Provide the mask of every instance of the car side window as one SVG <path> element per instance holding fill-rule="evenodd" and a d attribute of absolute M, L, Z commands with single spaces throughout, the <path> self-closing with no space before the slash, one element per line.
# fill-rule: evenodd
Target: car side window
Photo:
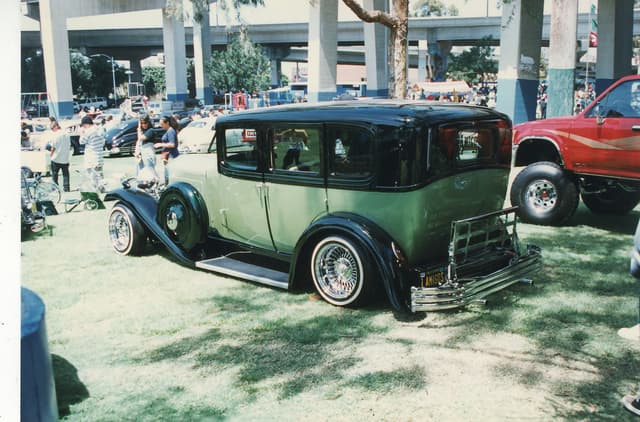
<path fill-rule="evenodd" d="M 311 127 L 304 127 L 278 126 L 269 131 L 273 139 L 271 140 L 273 147 L 271 160 L 274 171 L 279 172 L 301 172 L 319 174 L 321 169 L 320 129 Z"/>
<path fill-rule="evenodd" d="M 636 81 L 630 81 L 621 84 L 608 93 L 605 98 L 600 101 L 600 114 L 605 117 L 630 118 L 640 118 L 640 83 Z M 594 117 L 592 111 L 588 117 Z"/>
<path fill-rule="evenodd" d="M 327 127 L 327 142 L 329 150 L 330 162 L 330 173 L 333 176 L 348 177 L 366 177 L 371 174 L 373 163 L 373 134 L 364 128 L 334 125 Z"/>
<path fill-rule="evenodd" d="M 225 153 L 223 159 L 224 165 L 233 169 L 257 171 L 258 163 L 257 138 L 257 130 L 250 128 L 234 128 L 232 129 L 225 129 L 224 135 L 225 137 Z"/>

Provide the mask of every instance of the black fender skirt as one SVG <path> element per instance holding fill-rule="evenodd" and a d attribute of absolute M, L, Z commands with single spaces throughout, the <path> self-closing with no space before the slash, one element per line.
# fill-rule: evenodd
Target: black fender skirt
<path fill-rule="evenodd" d="M 141 190 L 120 188 L 109 192 L 105 196 L 104 201 L 119 201 L 128 206 L 131 210 L 151 234 L 162 243 L 177 260 L 183 265 L 191 268 L 195 268 L 195 262 L 186 255 L 184 251 L 175 244 L 164 231 L 157 220 L 158 204 L 155 198 Z"/>
<path fill-rule="evenodd" d="M 348 213 L 334 213 L 321 218 L 309 226 L 298 241 L 295 251 L 295 256 L 299 256 L 305 246 L 312 237 L 339 234 L 347 235 L 358 242 L 369 252 L 373 265 L 377 270 L 391 305 L 396 310 L 402 312 L 410 312 L 410 287 L 405 272 L 401 270 L 391 247 L 392 239 L 386 232 L 370 221 L 360 216 Z M 290 274 L 295 274 L 295 268 L 291 268 Z M 296 265 L 297 259 L 291 265 Z"/>

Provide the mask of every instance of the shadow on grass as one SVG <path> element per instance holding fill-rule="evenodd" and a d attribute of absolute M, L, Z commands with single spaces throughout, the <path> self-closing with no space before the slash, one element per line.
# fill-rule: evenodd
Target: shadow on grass
<path fill-rule="evenodd" d="M 239 332 L 232 336 L 236 341 L 231 344 L 222 344 L 203 350 L 196 355 L 196 367 L 204 367 L 214 365 L 222 368 L 233 367 L 239 369 L 236 385 L 251 395 L 256 392 L 256 384 L 269 379 L 285 379 L 280 384 L 279 398 L 283 399 L 296 395 L 322 383 L 343 379 L 345 370 L 354 366 L 359 362 L 358 358 L 339 351 L 362 341 L 369 336 L 386 330 L 372 324 L 373 312 L 342 310 L 336 315 L 318 316 L 306 319 L 292 321 L 286 319 L 266 320 L 247 332 Z"/>
<path fill-rule="evenodd" d="M 140 410 L 139 415 L 162 415 L 160 420 L 169 421 L 221 421 L 226 419 L 225 410 L 215 407 L 211 407 L 196 405 L 192 405 L 185 409 L 181 408 L 177 408 L 171 405 L 171 397 L 158 397 L 154 398 L 145 404 Z"/>
<path fill-rule="evenodd" d="M 526 226 L 526 241 L 543 247 L 544 268 L 535 278 L 535 285 L 531 287 L 513 287 L 490 297 L 487 307 L 451 315 L 450 326 L 466 327 L 456 330 L 444 345 L 455 350 L 469 348 L 480 337 L 498 332 L 514 333 L 526 337 L 535 346 L 529 352 L 518 354 L 518 363 L 500 365 L 493 369 L 496 377 L 508 377 L 523 385 L 531 387 L 543 382 L 551 386 L 552 404 L 555 414 L 549 417 L 571 420 L 592 420 L 604 418 L 619 420 L 627 416 L 619 402 L 622 392 L 630 386 L 637 388 L 640 360 L 639 346 L 627 343 L 616 335 L 617 329 L 634 323 L 637 317 L 637 282 L 628 274 L 629 252 L 637 217 L 632 216 L 617 223 L 597 224 L 591 217 L 585 227 L 567 227 L 557 228 Z M 579 374 L 575 377 L 552 381 L 539 370 L 541 366 Z M 501 351 L 482 351 L 501 355 Z M 572 222 L 586 217 L 577 215 Z"/>
<path fill-rule="evenodd" d="M 275 305 L 260 299 L 265 296 L 251 289 L 246 294 L 228 295 L 211 298 L 212 317 L 225 321 L 225 332 L 211 329 L 199 336 L 185 338 L 150 351 L 138 360 L 149 363 L 180 358 L 192 360 L 194 369 L 220 372 L 226 369 L 233 369 L 236 387 L 247 394 L 247 400 L 254 400 L 263 387 L 261 383 L 266 382 L 275 390 L 279 400 L 292 397 L 323 384 L 341 382 L 345 377 L 345 371 L 356 366 L 362 359 L 353 354 L 353 346 L 362 342 L 370 336 L 386 332 L 387 328 L 375 324 L 372 319 L 379 313 L 374 311 L 330 308 L 327 314 L 306 317 L 299 314 L 287 317 L 267 313 Z M 398 385 L 422 385 L 422 372 L 415 374 L 390 374 L 390 381 L 378 381 L 388 388 Z M 302 297 L 287 297 L 295 305 L 306 299 Z M 229 323 L 230 319 L 238 320 L 238 324 Z"/>
<path fill-rule="evenodd" d="M 346 386 L 358 388 L 366 391 L 382 393 L 388 393 L 398 389 L 417 390 L 423 389 L 426 385 L 426 375 L 424 370 L 421 366 L 415 365 L 410 367 L 397 369 L 392 371 L 378 371 L 364 374 L 346 382 Z"/>
<path fill-rule="evenodd" d="M 640 217 L 640 211 L 633 211 L 624 215 L 598 214 L 593 213 L 581 203 L 576 212 L 568 222 L 568 226 L 578 226 L 583 225 L 591 227 L 621 234 L 627 234 L 632 235 L 635 231 L 636 226 Z"/>
<path fill-rule="evenodd" d="M 59 417 L 64 417 L 70 415 L 70 406 L 81 402 L 90 397 L 89 392 L 78 376 L 76 368 L 68 361 L 59 355 L 51 354 L 53 374 L 54 374 L 55 386 Z"/>

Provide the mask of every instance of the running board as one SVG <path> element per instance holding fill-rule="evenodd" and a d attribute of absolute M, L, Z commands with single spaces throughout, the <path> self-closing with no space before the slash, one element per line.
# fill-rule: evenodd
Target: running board
<path fill-rule="evenodd" d="M 219 257 L 196 262 L 196 267 L 206 270 L 227 275 L 235 278 L 244 279 L 263 284 L 283 289 L 288 289 L 288 273 L 278 271 L 237 260 L 225 257 Z"/>

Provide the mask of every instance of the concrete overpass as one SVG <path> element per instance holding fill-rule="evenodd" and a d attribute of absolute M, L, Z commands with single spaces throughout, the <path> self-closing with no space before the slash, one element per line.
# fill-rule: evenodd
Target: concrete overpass
<path fill-rule="evenodd" d="M 163 0 L 146 0 L 142 3 L 123 0 L 27 0 L 32 9 L 38 8 L 44 18 L 41 27 L 23 26 L 21 38 L 23 48 L 38 48 L 42 39 L 48 89 L 62 109 L 69 109 L 70 78 L 56 70 L 68 69 L 68 56 L 62 52 L 74 47 L 90 51 L 109 52 L 119 60 L 131 60 L 131 54 L 162 49 L 167 65 L 167 98 L 179 101 L 186 98 L 185 69 L 186 48 L 192 46 L 196 63 L 196 80 L 212 48 L 220 48 L 226 44 L 229 33 L 238 29 L 210 25 L 210 14 L 205 14 L 203 22 L 193 22 L 192 29 L 174 14 L 161 14 L 161 25 L 141 28 L 140 21 L 130 26 L 97 24 L 91 27 L 73 28 L 73 18 L 101 15 L 102 22 L 117 13 L 140 11 L 158 12 L 168 4 Z M 529 97 L 537 84 L 540 46 L 551 45 L 550 73 L 558 73 L 562 87 L 562 97 L 571 98 L 577 41 L 588 38 L 591 23 L 588 15 L 578 14 L 577 3 L 554 3 L 550 16 L 543 16 L 543 4 L 538 0 L 515 0 L 504 4 L 502 17 L 466 18 L 428 18 L 412 19 L 409 24 L 408 43 L 417 47 L 421 63 L 428 53 L 445 59 L 452 46 L 474 44 L 477 40 L 490 37 L 501 49 L 499 78 L 503 80 L 503 97 L 516 97 L 515 110 L 521 109 L 522 97 L 527 98 L 526 117 L 530 117 Z M 289 59 L 294 47 L 308 46 L 310 91 L 314 102 L 329 98 L 335 93 L 335 67 L 340 46 L 364 46 L 368 89 L 370 84 L 382 91 L 371 95 L 384 95 L 386 75 L 386 36 L 381 25 L 367 24 L 360 21 L 338 22 L 337 16 L 338 0 L 317 0 L 311 4 L 309 23 L 296 23 L 249 25 L 248 30 L 253 41 L 261 44 L 272 51 L 272 74 L 279 74 L 277 62 Z M 606 84 L 630 70 L 631 36 L 640 32 L 640 18 L 633 12 L 633 0 L 598 0 L 601 45 L 598 51 L 598 80 Z M 383 9 L 389 0 L 363 0 L 366 8 Z M 196 87 L 206 88 L 208 84 L 196 81 Z M 350 63 L 358 60 L 357 54 L 351 54 Z M 300 61 L 302 54 L 298 49 L 295 60 Z M 505 110 L 513 106 L 507 103 Z M 516 112 L 516 121 L 521 119 Z M 346 52 L 340 57 L 345 60 Z"/>
<path fill-rule="evenodd" d="M 472 46 L 480 39 L 490 37 L 493 45 L 499 45 L 501 26 L 501 16 L 494 17 L 452 17 L 430 18 L 411 18 L 408 37 L 410 45 L 417 46 L 419 40 L 426 40 L 430 43 L 440 41 L 448 42 L 453 46 Z M 163 45 L 162 26 L 139 28 L 112 28 L 105 26 L 92 29 L 79 29 L 70 24 L 68 28 L 70 48 L 85 48 L 115 51 L 135 47 L 154 49 L 161 49 Z M 253 42 L 269 47 L 298 47 L 308 45 L 309 23 L 288 23 L 286 24 L 268 24 L 248 25 L 249 34 Z M 362 21 L 340 21 L 337 27 L 337 40 L 339 46 L 364 45 L 364 30 Z M 26 22 L 21 31 L 21 45 L 23 49 L 41 48 L 40 31 L 33 28 L 38 25 Z M 238 27 L 210 26 L 210 40 L 213 48 L 222 48 L 226 45 L 229 33 L 238 33 Z M 590 30 L 589 14 L 578 14 L 578 40 L 586 39 Z M 542 36 L 543 46 L 548 46 L 550 30 L 550 18 L 547 14 L 543 20 Z M 634 16 L 633 34 L 640 34 L 640 11 L 635 11 Z M 185 25 L 186 45 L 193 45 L 193 27 Z M 105 16 L 104 21 L 114 20 Z"/>

